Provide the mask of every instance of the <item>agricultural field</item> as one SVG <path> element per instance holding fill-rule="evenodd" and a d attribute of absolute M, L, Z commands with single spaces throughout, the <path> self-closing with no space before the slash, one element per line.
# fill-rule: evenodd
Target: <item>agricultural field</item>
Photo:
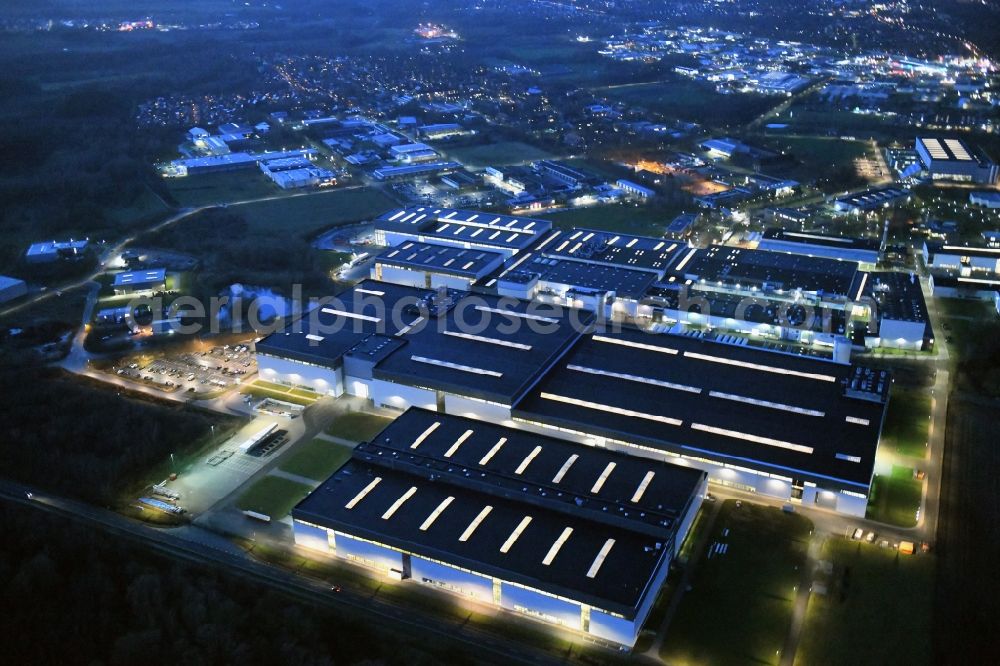
<path fill-rule="evenodd" d="M 251 233 L 271 234 L 277 231 L 282 233 L 309 236 L 331 227 L 374 218 L 397 204 L 379 189 L 371 188 L 333 189 L 307 194 L 232 206 L 230 210 L 244 218 L 247 222 Z"/>
<path fill-rule="evenodd" d="M 449 157 L 473 168 L 491 166 L 500 166 L 526 164 L 536 160 L 553 159 L 553 155 L 543 149 L 518 141 L 503 141 L 496 143 L 457 147 L 445 151 Z"/>
<path fill-rule="evenodd" d="M 705 559 L 699 563 L 690 590 L 686 591 L 666 636 L 661 656 L 666 663 L 729 664 L 777 664 L 789 630 L 797 587 L 800 583 L 813 523 L 801 515 L 785 513 L 776 508 L 743 502 L 739 508 L 732 499 L 723 505 L 714 525 Z"/>
<path fill-rule="evenodd" d="M 795 661 L 795 665 L 860 663 L 867 664 L 903 663 L 916 665 L 933 663 L 930 645 L 935 555 L 900 555 L 895 549 L 833 537 L 824 544 L 820 558 L 832 565 L 832 572 L 822 582 L 822 588 L 814 585 Z"/>

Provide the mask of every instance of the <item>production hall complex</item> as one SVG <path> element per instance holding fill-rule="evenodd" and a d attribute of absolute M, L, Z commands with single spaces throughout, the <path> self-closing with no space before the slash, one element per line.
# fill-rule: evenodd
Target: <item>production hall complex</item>
<path fill-rule="evenodd" d="M 409 208 L 388 213 L 376 221 L 376 240 L 387 247 L 373 262 L 370 278 L 329 299 L 255 343 L 260 378 L 332 396 L 352 395 L 401 414 L 384 432 L 356 449 L 350 461 L 292 511 L 298 544 L 617 644 L 631 647 L 710 482 L 862 518 L 866 512 L 892 380 L 887 372 L 851 362 L 851 349 L 882 344 L 918 347 L 933 343 L 919 286 L 910 275 L 863 271 L 855 260 L 808 255 L 818 239 L 808 237 L 800 254 L 792 236 L 777 251 L 717 246 L 698 249 L 676 241 L 585 230 L 554 230 L 548 221 L 453 209 Z M 845 252 L 857 258 L 857 246 L 845 243 Z M 764 344 L 761 339 L 795 342 L 791 345 Z M 696 307 L 681 302 L 693 290 Z"/>

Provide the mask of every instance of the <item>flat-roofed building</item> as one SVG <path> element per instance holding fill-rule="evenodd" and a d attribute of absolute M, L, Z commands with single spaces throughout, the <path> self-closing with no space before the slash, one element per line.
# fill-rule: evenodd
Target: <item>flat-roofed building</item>
<path fill-rule="evenodd" d="M 26 253 L 25 258 L 28 263 L 50 263 L 59 260 L 75 260 L 84 256 L 89 246 L 89 240 L 71 240 L 65 241 L 50 241 L 31 244 Z"/>
<path fill-rule="evenodd" d="M 922 254 L 925 265 L 932 269 L 946 269 L 961 272 L 968 274 L 979 271 L 994 273 L 1000 273 L 1000 248 L 952 244 L 939 241 L 926 240 L 923 245 Z"/>
<path fill-rule="evenodd" d="M 165 290 L 166 286 L 166 270 L 162 268 L 122 272 L 115 275 L 112 287 L 116 294 L 128 294 L 146 292 L 153 292 Z"/>
<path fill-rule="evenodd" d="M 853 238 L 772 228 L 764 231 L 758 242 L 757 249 L 771 251 L 842 260 L 874 265 L 878 262 L 880 255 L 880 240 Z"/>
<path fill-rule="evenodd" d="M 23 296 L 27 293 L 27 285 L 23 280 L 7 276 L 0 275 L 0 303 L 4 303 Z"/>
<path fill-rule="evenodd" d="M 725 485 L 864 517 L 874 469 L 875 457 L 887 404 L 890 378 L 887 372 L 797 356 L 778 354 L 685 336 L 644 333 L 636 328 L 585 336 L 514 410 L 514 420 L 542 428 L 554 428 L 562 436 L 593 445 L 705 469 L 713 480 Z"/>
<path fill-rule="evenodd" d="M 509 257 L 531 246 L 553 227 L 549 221 L 486 212 L 424 206 L 419 206 L 390 211 L 375 220 L 375 240 L 379 245 L 394 246 L 406 241 L 414 241 L 454 246 L 470 249 L 477 248 L 499 252 Z"/>
<path fill-rule="evenodd" d="M 445 287 L 468 290 L 473 283 L 500 267 L 506 257 L 501 253 L 477 248 L 469 249 L 446 245 L 424 243 L 416 241 L 405 241 L 399 245 L 389 248 L 376 257 L 371 273 L 372 279 L 423 288 Z"/>
<path fill-rule="evenodd" d="M 572 261 L 650 272 L 660 279 L 664 277 L 671 265 L 677 261 L 687 247 L 686 243 L 673 240 L 598 230 L 576 228 L 570 231 L 556 231 L 553 236 L 545 241 L 545 247 L 538 250 L 547 257 Z"/>
<path fill-rule="evenodd" d="M 994 184 L 997 180 L 999 166 L 983 152 L 972 147 L 962 139 L 951 139 L 924 137 L 917 137 L 915 144 L 915 148 L 926 170 L 933 180 L 945 180 L 986 184 Z"/>
<path fill-rule="evenodd" d="M 523 430 L 411 408 L 373 439 L 357 447 L 349 462 L 292 510 L 296 543 L 390 575 L 459 595 L 464 599 L 554 624 L 603 640 L 632 647 L 706 492 L 704 472 L 580 445 Z"/>
<path fill-rule="evenodd" d="M 841 197 L 834 201 L 834 209 L 839 212 L 858 214 L 870 212 L 882 208 L 887 208 L 901 202 L 909 200 L 910 193 L 907 189 L 895 187 L 883 187 L 869 190 L 865 192 Z"/>

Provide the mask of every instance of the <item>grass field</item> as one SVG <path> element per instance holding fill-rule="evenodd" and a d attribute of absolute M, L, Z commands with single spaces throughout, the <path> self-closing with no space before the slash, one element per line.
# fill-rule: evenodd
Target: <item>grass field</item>
<path fill-rule="evenodd" d="M 272 384 L 267 382 L 260 382 L 259 380 L 240 388 L 240 392 L 246 394 L 251 395 L 257 398 L 270 398 L 294 404 L 306 406 L 313 404 L 321 395 L 311 393 L 276 384 Z"/>
<path fill-rule="evenodd" d="M 280 470 L 319 481 L 323 481 L 331 475 L 351 457 L 352 448 L 320 438 L 316 438 L 309 442 L 298 446 L 292 455 L 280 465 Z"/>
<path fill-rule="evenodd" d="M 780 100 L 752 94 L 740 94 L 720 95 L 711 85 L 679 78 L 658 82 L 633 84 L 594 89 L 599 93 L 620 101 L 639 106 L 684 120 L 719 126 L 741 125 L 749 122 L 762 113 L 777 104 Z"/>
<path fill-rule="evenodd" d="M 910 388 L 896 387 L 892 392 L 883 434 L 883 441 L 889 444 L 900 454 L 919 458 L 925 458 L 930 422 L 931 396 L 924 390 Z"/>
<path fill-rule="evenodd" d="M 470 167 L 522 164 L 537 160 L 553 158 L 552 154 L 540 148 L 524 143 L 516 141 L 506 141 L 490 144 L 458 147 L 447 150 L 448 156 Z"/>
<path fill-rule="evenodd" d="M 686 592 L 668 632 L 661 656 L 667 663 L 714 664 L 775 664 L 778 660 L 777 651 L 783 647 L 791 621 L 796 586 L 801 581 L 801 568 L 806 562 L 807 543 L 813 523 L 798 514 L 787 514 L 775 508 L 745 503 L 738 509 L 733 501 L 726 501 L 722 508 L 710 537 L 709 554 L 699 565 L 690 591 Z M 713 554 L 715 543 L 729 544 L 726 554 Z"/>
<path fill-rule="evenodd" d="M 916 523 L 916 513 L 920 505 L 922 490 L 922 482 L 913 478 L 913 472 L 911 468 L 893 465 L 891 475 L 875 475 L 866 518 L 902 527 L 913 527 Z"/>
<path fill-rule="evenodd" d="M 288 514 L 294 506 L 306 496 L 311 491 L 311 487 L 284 478 L 272 476 L 265 476 L 254 484 L 240 496 L 237 502 L 238 508 L 242 510 L 252 510 L 269 516 L 274 520 L 279 520 Z"/>
<path fill-rule="evenodd" d="M 610 205 L 599 205 L 569 209 L 543 216 L 552 221 L 553 225 L 559 228 L 568 229 L 579 227 L 657 236 L 661 236 L 669 222 L 675 217 L 678 211 L 670 210 L 658 207 L 638 206 L 631 204 L 614 204 Z"/>
<path fill-rule="evenodd" d="M 336 418 L 326 430 L 327 434 L 343 439 L 354 442 L 369 441 L 383 429 L 391 423 L 391 419 L 375 415 L 358 412 L 351 412 Z"/>
<path fill-rule="evenodd" d="M 168 191 L 179 207 L 193 207 L 218 204 L 236 201 L 279 195 L 283 192 L 271 181 L 255 168 L 241 171 L 200 174 L 180 178 L 166 179 L 165 183 Z"/>
<path fill-rule="evenodd" d="M 871 151 L 870 143 L 842 140 L 838 138 L 816 137 L 778 137 L 765 142 L 770 147 L 788 152 L 802 164 L 801 169 L 803 179 L 819 177 L 833 169 L 843 167 L 853 167 L 855 159 L 868 155 Z"/>
<path fill-rule="evenodd" d="M 397 204 L 378 189 L 365 188 L 345 190 L 327 190 L 300 196 L 288 197 L 234 206 L 230 209 L 247 220 L 251 232 L 272 234 L 276 232 L 303 235 L 308 235 L 329 227 L 374 218 Z"/>
<path fill-rule="evenodd" d="M 833 573 L 826 578 L 826 594 L 813 593 L 810 598 L 801 639 L 794 664 L 804 666 L 815 664 L 932 664 L 930 645 L 934 571 L 935 561 L 932 555 L 899 555 L 895 550 L 833 537 L 824 546 L 821 557 L 833 564 Z"/>

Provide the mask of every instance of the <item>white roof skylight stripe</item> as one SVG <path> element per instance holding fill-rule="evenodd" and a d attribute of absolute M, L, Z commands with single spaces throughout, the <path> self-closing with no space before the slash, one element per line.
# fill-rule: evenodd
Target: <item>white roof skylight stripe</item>
<path fill-rule="evenodd" d="M 677 349 L 655 345 L 640 343 L 599 335 L 593 335 L 592 338 L 594 341 L 617 345 L 650 351 L 675 355 L 679 353 Z"/>
<path fill-rule="evenodd" d="M 415 449 L 419 447 L 422 442 L 440 426 L 440 422 L 436 421 L 430 426 L 414 440 L 410 447 L 411 449 Z"/>
<path fill-rule="evenodd" d="M 466 542 L 492 510 L 493 506 L 486 505 L 483 509 L 470 523 L 466 529 L 459 538 L 459 541 Z"/>
<path fill-rule="evenodd" d="M 526 455 L 515 471 L 515 474 L 519 475 L 523 473 L 534 459 L 542 450 L 542 446 L 536 446 L 530 453 Z"/>
<path fill-rule="evenodd" d="M 382 479 L 381 477 L 375 477 L 373 481 L 372 481 L 348 502 L 344 507 L 349 510 L 352 509 L 380 483 Z"/>
<path fill-rule="evenodd" d="M 591 374 L 621 379 L 634 382 L 658 386 L 686 392 L 699 394 L 703 391 L 701 388 L 664 381 L 646 377 L 591 368 L 572 364 L 568 364 L 567 369 Z"/>
<path fill-rule="evenodd" d="M 616 462 L 609 462 L 595 482 L 590 491 L 595 494 L 599 493 L 616 466 Z"/>
<path fill-rule="evenodd" d="M 322 308 L 321 310 L 324 314 L 328 314 L 377 323 L 383 321 L 378 317 L 371 316 L 330 308 Z"/>
<path fill-rule="evenodd" d="M 565 475 L 579 457 L 577 454 L 571 454 L 552 479 L 552 483 L 557 484 L 561 482 Z"/>
<path fill-rule="evenodd" d="M 475 309 L 479 311 L 508 315 L 508 316 L 551 323 L 559 323 L 559 319 L 545 316 L 519 312 L 507 309 L 497 308 L 479 305 Z"/>
<path fill-rule="evenodd" d="M 416 486 L 412 486 L 389 507 L 381 517 L 384 521 L 390 519 L 399 508 L 418 491 Z"/>
<path fill-rule="evenodd" d="M 507 438 L 501 437 L 497 442 L 479 461 L 479 465 L 486 465 L 491 460 L 507 441 Z"/>
<path fill-rule="evenodd" d="M 781 410 L 805 415 L 819 417 L 825 416 L 825 412 L 795 406 L 781 403 L 758 399 L 717 391 L 710 391 L 709 394 L 712 397 L 754 405 L 768 408 Z"/>
<path fill-rule="evenodd" d="M 814 450 L 812 447 L 806 446 L 762 436 L 696 423 L 691 423 L 692 429 L 742 440 L 795 451 L 803 453 L 812 454 Z"/>
<path fill-rule="evenodd" d="M 478 342 L 527 351 L 532 349 L 532 345 L 478 335 L 454 331 L 443 331 L 445 335 Z"/>
<path fill-rule="evenodd" d="M 428 530 L 445 509 L 453 502 L 455 498 L 451 496 L 449 496 L 441 502 L 438 506 L 418 528 L 422 531 Z"/>
<path fill-rule="evenodd" d="M 523 532 L 532 521 L 532 516 L 525 516 L 515 528 L 501 547 L 499 552 L 506 554 L 511 548 Z"/>
<path fill-rule="evenodd" d="M 683 355 L 694 359 L 745 368 L 777 374 L 787 375 L 830 382 L 836 382 L 836 376 L 798 371 L 766 365 L 709 355 L 688 351 L 682 353 Z"/>
<path fill-rule="evenodd" d="M 540 394 L 540 398 L 587 408 L 599 411 L 627 416 L 631 416 L 676 426 L 683 426 L 683 421 L 675 418 L 652 414 L 586 401 L 551 393 L 544 392 Z"/>
<path fill-rule="evenodd" d="M 544 566 L 549 566 L 552 562 L 565 542 L 566 542 L 573 532 L 573 528 L 569 527 L 566 527 L 550 548 L 542 562 Z"/>
<path fill-rule="evenodd" d="M 604 562 L 607 556 L 610 552 L 615 543 L 615 539 L 609 537 L 595 558 L 590 568 L 586 574 L 588 578 L 595 578 Z"/>
<path fill-rule="evenodd" d="M 634 503 L 639 502 L 655 476 L 655 472 L 651 471 L 648 471 L 638 486 L 630 501 Z"/>
<path fill-rule="evenodd" d="M 411 355 L 410 359 L 415 362 L 443 367 L 469 373 L 495 377 L 499 378 L 503 376 L 502 372 L 474 367 L 415 355 Z"/>
<path fill-rule="evenodd" d="M 473 430 L 469 429 L 464 432 L 452 445 L 444 454 L 444 457 L 449 458 L 454 455 L 461 446 L 474 432 Z"/>

